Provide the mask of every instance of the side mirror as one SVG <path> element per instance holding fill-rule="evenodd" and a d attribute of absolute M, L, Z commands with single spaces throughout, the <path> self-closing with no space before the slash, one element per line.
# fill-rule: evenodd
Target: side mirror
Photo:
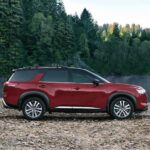
<path fill-rule="evenodd" d="M 99 82 L 101 82 L 97 79 L 94 79 L 93 82 L 94 85 L 99 86 Z"/>

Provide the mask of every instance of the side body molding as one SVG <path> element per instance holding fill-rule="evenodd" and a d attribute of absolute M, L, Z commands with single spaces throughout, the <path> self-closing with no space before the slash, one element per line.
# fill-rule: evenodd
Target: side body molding
<path fill-rule="evenodd" d="M 40 98 L 45 102 L 47 110 L 48 109 L 50 109 L 50 101 L 48 97 L 45 93 L 38 91 L 30 91 L 23 93 L 20 97 L 18 102 L 19 110 L 21 109 L 23 102 L 25 99 L 25 98 L 32 97 L 32 96 L 35 97 L 39 97 Z"/>

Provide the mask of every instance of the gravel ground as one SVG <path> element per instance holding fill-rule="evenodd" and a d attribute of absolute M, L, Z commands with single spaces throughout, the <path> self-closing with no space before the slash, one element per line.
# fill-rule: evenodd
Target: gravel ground
<path fill-rule="evenodd" d="M 126 150 L 130 149 L 135 150 L 150 150 L 150 111 L 145 113 L 139 114 L 130 119 L 121 121 L 114 120 L 106 114 L 67 114 L 59 113 L 47 114 L 43 120 L 39 121 L 28 121 L 24 119 L 21 112 L 14 110 L 3 109 L 0 101 L 0 150 L 49 150 L 74 150 L 72 149 L 81 150 Z"/>

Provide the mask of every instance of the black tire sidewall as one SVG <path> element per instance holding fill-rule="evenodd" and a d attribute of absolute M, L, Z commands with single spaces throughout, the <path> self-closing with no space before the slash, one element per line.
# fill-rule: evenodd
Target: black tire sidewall
<path fill-rule="evenodd" d="M 115 99 L 114 99 L 111 104 L 110 107 L 110 114 L 113 118 L 122 120 L 123 119 L 127 119 L 131 117 L 134 111 L 134 106 L 131 100 L 125 97 L 119 97 Z M 127 117 L 123 118 L 121 118 L 115 115 L 114 110 L 114 106 L 118 101 L 122 100 L 123 100 L 129 103 L 131 107 L 131 111 L 129 115 Z"/>
<path fill-rule="evenodd" d="M 29 97 L 31 98 L 27 98 L 24 102 L 22 106 L 22 111 L 25 118 L 29 120 L 38 120 L 42 119 L 46 111 L 46 107 L 44 102 L 42 101 L 43 100 L 37 97 Z M 25 111 L 25 107 L 28 102 L 33 101 L 35 100 L 37 101 L 41 104 L 42 108 L 42 114 L 41 112 L 40 116 L 36 117 L 37 118 L 32 118 L 27 115 Z"/>

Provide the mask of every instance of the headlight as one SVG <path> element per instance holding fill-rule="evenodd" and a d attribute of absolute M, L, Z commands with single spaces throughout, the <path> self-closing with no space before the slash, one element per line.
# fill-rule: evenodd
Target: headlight
<path fill-rule="evenodd" d="M 137 89 L 137 91 L 139 94 L 143 94 L 147 92 L 146 91 L 144 88 L 140 87 Z"/>

